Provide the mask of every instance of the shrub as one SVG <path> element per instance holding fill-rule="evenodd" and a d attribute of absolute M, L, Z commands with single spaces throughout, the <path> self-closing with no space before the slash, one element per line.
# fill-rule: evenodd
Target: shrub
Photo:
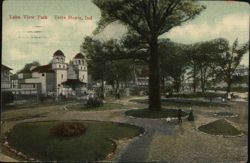
<path fill-rule="evenodd" d="M 79 122 L 63 122 L 61 123 L 60 123 L 50 129 L 50 134 L 55 136 L 68 137 L 75 136 L 79 136 L 85 133 L 86 129 L 86 126 L 83 124 Z"/>
<path fill-rule="evenodd" d="M 194 121 L 194 118 L 193 111 L 191 110 L 188 117 L 188 121 Z"/>
<path fill-rule="evenodd" d="M 2 104 L 5 104 L 3 105 L 11 103 L 14 101 L 14 94 L 13 96 L 12 92 L 2 92 Z"/>
<path fill-rule="evenodd" d="M 98 107 L 103 106 L 103 102 L 102 99 L 98 98 L 90 98 L 87 100 L 86 107 Z"/>

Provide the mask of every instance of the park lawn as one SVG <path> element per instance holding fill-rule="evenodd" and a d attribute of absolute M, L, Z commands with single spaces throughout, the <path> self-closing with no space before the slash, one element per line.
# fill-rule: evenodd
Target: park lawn
<path fill-rule="evenodd" d="M 219 112 L 215 113 L 217 116 L 235 116 L 235 114 L 230 112 Z"/>
<path fill-rule="evenodd" d="M 118 109 L 122 109 L 126 108 L 121 104 L 113 103 L 104 103 L 103 106 L 97 107 L 88 107 L 84 105 L 86 104 L 81 103 L 80 104 L 74 105 L 72 105 L 68 106 L 68 109 L 71 110 L 89 111 L 94 111 L 109 110 Z"/>
<path fill-rule="evenodd" d="M 214 135 L 228 135 L 232 136 L 241 134 L 241 132 L 233 126 L 227 121 L 224 119 L 221 119 L 217 120 L 213 122 L 209 123 L 205 125 L 200 126 L 198 129 L 203 132 Z"/>
<path fill-rule="evenodd" d="M 215 106 L 226 107 L 230 106 L 229 104 L 218 102 L 213 102 L 197 100 L 193 99 L 194 100 L 186 99 L 161 99 L 161 104 L 164 106 L 171 106 L 173 105 L 185 107 L 199 106 L 204 107 Z M 129 101 L 134 102 L 141 103 L 145 104 L 148 103 L 148 99 L 133 99 Z"/>
<path fill-rule="evenodd" d="M 78 137 L 73 137 L 65 138 L 61 137 L 53 136 L 49 133 L 49 129 L 59 123 L 59 121 L 51 121 L 49 122 L 43 122 L 25 123 L 17 124 L 13 129 L 8 135 L 9 144 L 17 150 L 22 152 L 30 157 L 40 160 L 45 161 L 94 161 L 101 160 L 105 159 L 107 155 L 115 150 L 116 144 L 111 140 L 114 139 L 131 138 L 140 134 L 145 130 L 135 126 L 125 124 L 109 122 L 89 121 L 77 121 L 83 123 L 87 128 L 86 132 L 82 135 Z"/>
<path fill-rule="evenodd" d="M 144 118 L 160 118 L 177 117 L 177 114 L 178 110 L 174 109 L 162 109 L 159 111 L 151 111 L 148 109 L 137 109 L 135 110 L 130 110 L 125 112 L 126 115 L 129 116 Z M 182 116 L 186 116 L 187 114 L 186 112 L 182 111 Z"/>

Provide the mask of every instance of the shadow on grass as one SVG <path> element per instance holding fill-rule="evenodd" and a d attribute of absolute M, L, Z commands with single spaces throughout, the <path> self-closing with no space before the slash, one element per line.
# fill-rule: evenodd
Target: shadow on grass
<path fill-rule="evenodd" d="M 125 115 L 134 117 L 145 118 L 173 118 L 177 117 L 178 110 L 176 109 L 162 109 L 158 111 L 151 111 L 148 109 L 138 109 L 134 110 L 130 110 L 125 112 Z M 186 112 L 182 111 L 182 116 L 186 116 L 187 114 Z"/>
<path fill-rule="evenodd" d="M 213 102 L 197 100 L 181 99 L 161 99 L 162 106 L 163 105 L 168 106 L 166 105 L 171 105 L 175 104 L 181 106 L 188 106 L 186 107 L 191 106 L 214 106 L 227 107 L 231 106 L 229 104 L 218 102 Z M 148 103 L 148 99 L 133 99 L 129 101 L 134 102 L 145 104 L 147 104 Z"/>

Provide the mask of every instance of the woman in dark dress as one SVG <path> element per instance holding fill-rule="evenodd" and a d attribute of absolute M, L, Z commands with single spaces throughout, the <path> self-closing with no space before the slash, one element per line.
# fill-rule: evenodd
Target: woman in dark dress
<path fill-rule="evenodd" d="M 181 119 L 182 111 L 181 109 L 178 109 L 177 115 L 178 119 L 178 123 L 182 123 L 182 117 Z"/>

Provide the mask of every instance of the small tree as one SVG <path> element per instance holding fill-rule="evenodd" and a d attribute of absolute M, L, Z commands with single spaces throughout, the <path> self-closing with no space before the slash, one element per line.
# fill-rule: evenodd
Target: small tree
<path fill-rule="evenodd" d="M 162 76 L 169 76 L 174 80 L 175 86 L 174 84 L 174 88 L 178 93 L 180 90 L 180 89 L 182 81 L 182 77 L 184 74 L 186 70 L 187 63 L 183 48 L 184 48 L 184 45 L 175 43 L 173 42 L 163 42 L 165 43 L 161 43 L 159 47 L 159 52 L 161 56 L 161 66 Z"/>
<path fill-rule="evenodd" d="M 227 91 L 228 93 L 231 92 L 231 86 L 234 81 L 233 78 L 234 78 L 234 74 L 236 69 L 240 63 L 244 54 L 249 50 L 249 42 L 239 45 L 238 40 L 239 39 L 236 39 L 231 47 L 230 48 L 228 41 L 224 39 L 222 43 L 221 41 L 220 45 L 224 52 L 218 53 L 217 58 L 217 67 L 218 65 L 217 72 L 217 76 L 227 83 Z"/>
<path fill-rule="evenodd" d="M 4 107 L 5 105 L 13 102 L 14 100 L 14 96 L 12 92 L 2 92 L 2 103 Z"/>

